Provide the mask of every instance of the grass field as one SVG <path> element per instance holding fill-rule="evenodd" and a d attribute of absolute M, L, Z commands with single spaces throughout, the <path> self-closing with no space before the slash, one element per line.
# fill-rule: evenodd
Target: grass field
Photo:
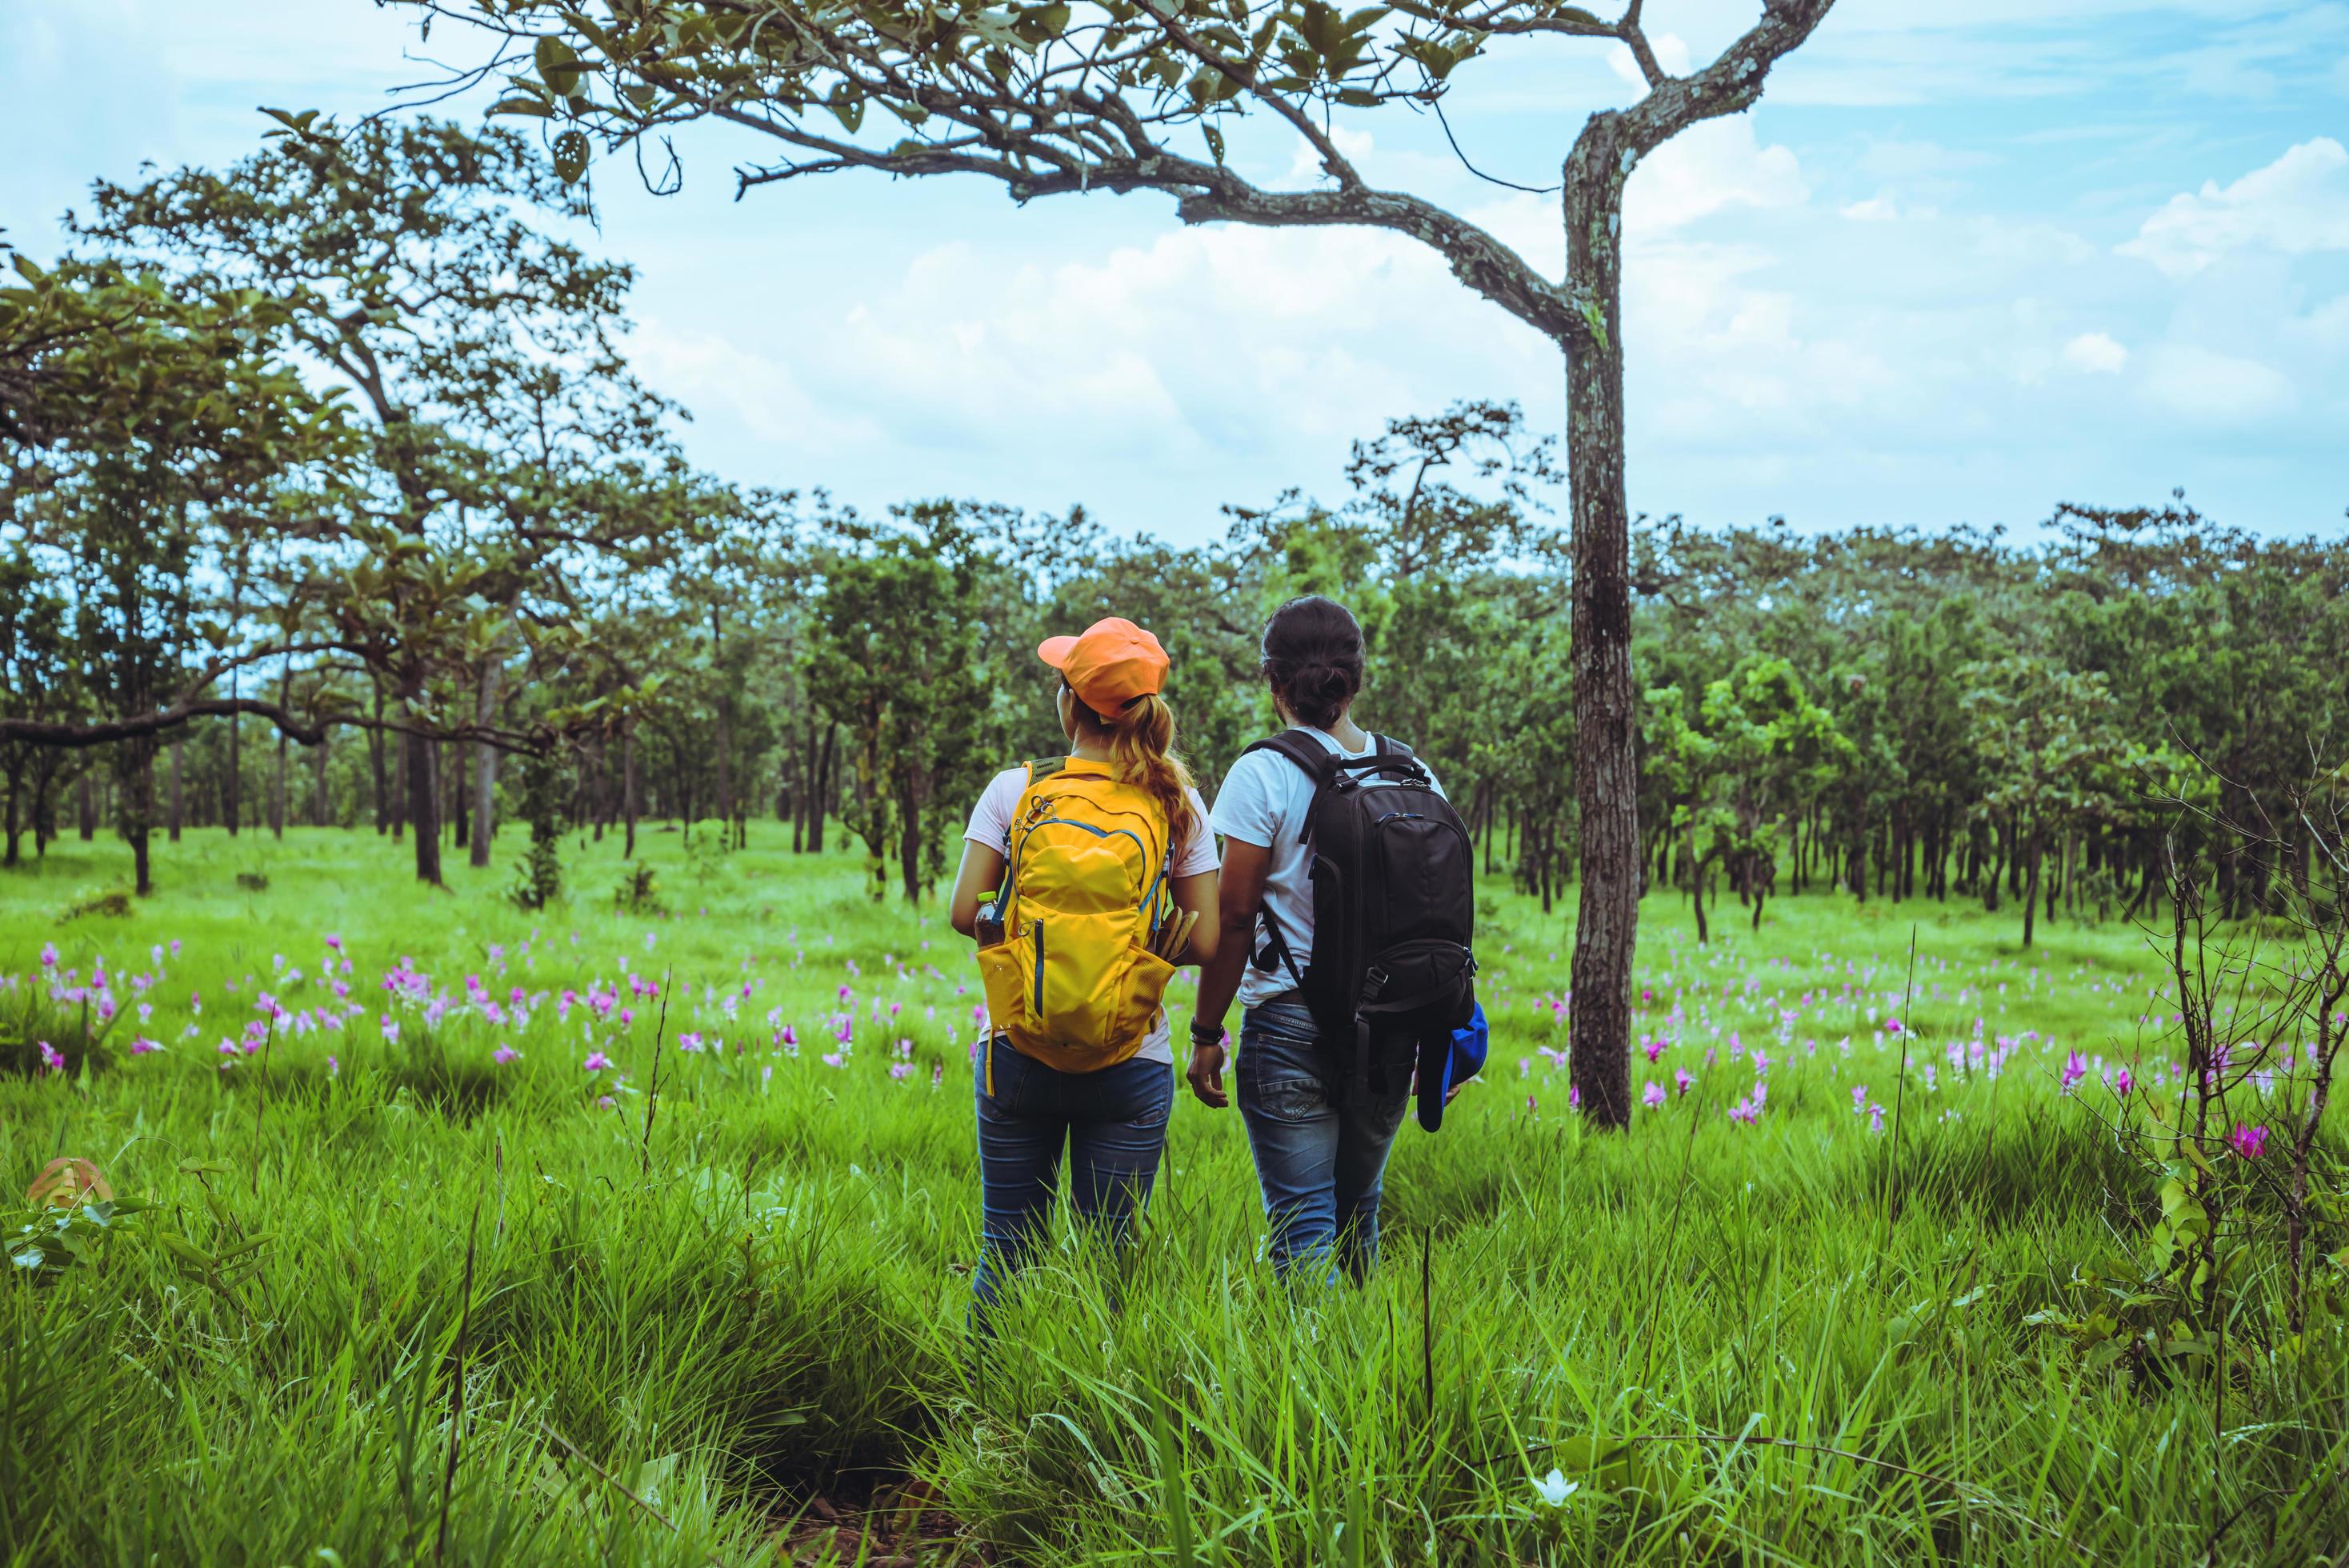
<path fill-rule="evenodd" d="M 442 892 L 416 887 L 397 848 L 370 835 L 303 830 L 158 845 L 158 895 L 127 917 L 57 915 L 127 873 L 119 844 L 63 842 L 0 889 L 0 1167 L 10 1203 L 54 1156 L 86 1157 L 143 1210 L 59 1272 L 20 1266 L 0 1297 L 0 1547 L 22 1563 L 2302 1563 L 2349 1540 L 2344 1363 L 2336 1341 L 2273 1344 L 2274 1257 L 2254 1247 L 2227 1285 L 2240 1346 L 2224 1378 L 2091 1367 L 2033 1314 L 2075 1315 L 2101 1295 L 2075 1271 L 2129 1267 L 2161 1181 L 2109 1128 L 2176 1081 L 2183 1048 L 2144 934 L 2054 921 L 2025 956 L 2013 913 L 1818 897 L 1775 901 L 1757 934 L 1729 903 L 1699 949 L 1683 901 L 1659 893 L 1644 911 L 1636 1085 L 1651 1089 L 1626 1137 L 1588 1134 L 1568 1104 L 1563 1012 L 1569 925 L 1495 883 L 1479 934 L 1495 1057 L 1434 1137 L 1407 1125 L 1389 1171 L 1385 1264 L 1363 1290 L 1281 1289 L 1257 1260 L 1261 1214 L 1237 1116 L 1181 1099 L 1151 1220 L 1123 1288 L 1074 1246 L 1030 1274 L 983 1366 L 963 1329 L 978 1204 L 969 1068 L 977 976 L 941 917 L 864 902 L 855 858 L 792 858 L 757 823 L 750 851 L 718 857 L 648 831 L 666 914 L 616 913 L 617 844 L 565 848 L 571 903 L 528 915 L 502 902 L 521 840 Z"/>

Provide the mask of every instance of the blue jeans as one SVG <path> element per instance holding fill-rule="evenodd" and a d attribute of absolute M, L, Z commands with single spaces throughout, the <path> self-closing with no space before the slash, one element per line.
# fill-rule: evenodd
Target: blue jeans
<path fill-rule="evenodd" d="M 1334 1284 L 1340 1268 L 1359 1281 L 1376 1262 L 1382 1173 L 1408 1100 L 1407 1085 L 1369 1104 L 1334 1103 L 1323 1082 L 1315 1021 L 1293 992 L 1250 1008 L 1244 1014 L 1237 1068 L 1237 1094 L 1261 1185 L 1270 1233 L 1270 1256 L 1283 1277 L 1307 1267 Z"/>
<path fill-rule="evenodd" d="M 975 1319 L 982 1327 L 1009 1274 L 1020 1268 L 1039 1248 L 1048 1229 L 1064 1145 L 1069 1158 L 1072 1212 L 1079 1225 L 1097 1227 L 1114 1252 L 1130 1241 L 1135 1217 L 1147 1197 L 1164 1149 L 1174 1094 L 1172 1065 L 1134 1059 L 1088 1074 L 1067 1074 L 1021 1055 L 999 1037 L 989 1043 L 993 1093 L 989 1092 L 988 1061 L 982 1061 L 977 1086 L 978 1138 L 982 1173 L 983 1239 L 981 1257 L 974 1275 Z"/>

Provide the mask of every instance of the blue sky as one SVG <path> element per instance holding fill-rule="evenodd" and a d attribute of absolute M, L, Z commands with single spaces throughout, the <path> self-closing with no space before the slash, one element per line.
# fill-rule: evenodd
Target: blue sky
<path fill-rule="evenodd" d="M 1815 40 L 1778 69 L 1758 110 L 1684 136 L 1634 175 L 1626 219 L 1630 489 L 1634 508 L 1703 523 L 2034 525 L 2059 501 L 2158 501 L 2175 485 L 2220 520 L 2273 533 L 2341 531 L 2349 481 L 2349 4 L 1843 0 Z M 1392 417 L 1473 396 L 1519 398 L 1538 428 L 1562 422 L 1561 369 L 1554 352 L 1406 241 L 1376 232 L 1185 229 L 1157 196 L 1063 198 L 1017 210 L 990 185 L 843 176 L 734 196 L 730 167 L 760 149 L 738 132 L 694 129 L 679 138 L 687 191 L 655 200 L 620 166 L 597 170 L 605 245 L 640 266 L 634 351 L 647 378 L 695 411 L 686 441 L 698 462 L 741 480 L 830 490 L 863 506 L 942 493 L 1057 508 L 1081 501 L 1111 526 L 1191 542 L 1221 531 L 1221 502 L 1261 503 L 1289 484 L 1337 500 L 1348 441 Z M 260 104 L 362 112 L 422 75 L 412 24 L 364 0 L 8 0 L 0 76 L 0 227 L 36 257 L 62 245 L 56 220 L 96 176 L 130 178 L 141 161 L 227 163 L 257 143 Z M 1584 113 L 1632 94 L 1629 57 L 1559 39 L 1503 48 L 1455 77 L 1451 122 L 1478 167 L 1531 186 L 1548 183 Z M 1367 174 L 1473 214 L 1554 274 L 1563 255 L 1555 201 L 1482 183 L 1459 168 L 1432 122 L 1392 109 L 1340 123 Z M 1647 24 L 1668 64 L 1709 58 L 1754 13 L 1724 0 L 1648 0 Z M 1310 179 L 1293 140 L 1268 129 L 1235 142 L 1240 165 L 1274 184 Z M 429 52 L 454 59 L 477 45 L 443 24 Z"/>

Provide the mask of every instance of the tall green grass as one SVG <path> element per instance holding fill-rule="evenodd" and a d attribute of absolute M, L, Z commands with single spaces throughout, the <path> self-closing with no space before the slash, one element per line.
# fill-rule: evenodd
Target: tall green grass
<path fill-rule="evenodd" d="M 1383 1267 L 1361 1290 L 1280 1286 L 1259 1260 L 1262 1217 L 1237 1117 L 1182 1102 L 1148 1223 L 1121 1282 L 1074 1236 L 1023 1277 L 983 1358 L 964 1332 L 977 1205 L 968 956 L 938 919 L 864 901 L 855 860 L 792 858 L 756 829 L 748 852 L 688 855 L 676 833 L 647 834 L 667 914 L 616 911 L 616 846 L 566 843 L 571 902 L 531 916 L 501 903 L 507 866 L 419 890 L 391 847 L 366 834 L 192 835 L 159 854 L 160 893 L 128 919 L 55 917 L 123 872 L 117 846 L 68 843 L 0 884 L 0 1036 L 81 1026 L 41 977 L 107 964 L 124 1007 L 85 1071 L 0 1070 L 0 1200 L 59 1154 L 93 1159 L 140 1212 L 74 1268 L 0 1287 L 0 1546 L 12 1563 L 779 1563 L 818 1500 L 851 1522 L 808 1551 L 854 1562 L 857 1503 L 908 1472 L 929 1480 L 962 1533 L 922 1550 L 1019 1561 L 1195 1563 L 2301 1562 L 2349 1538 L 2340 1346 L 2274 1345 L 2275 1260 L 2258 1247 L 2227 1290 L 2240 1336 L 2269 1348 L 2229 1382 L 2090 1372 L 2029 1315 L 2090 1298 L 2075 1274 L 2128 1257 L 2154 1209 L 2157 1177 L 2114 1139 L 2099 1072 L 2063 1096 L 2056 1075 L 2072 1049 L 2148 1075 L 2174 1057 L 2155 959 L 2134 933 L 2052 922 L 2023 955 L 2011 920 L 1953 906 L 1785 899 L 1699 950 L 1682 903 L 1659 894 L 1643 913 L 1641 1037 L 1672 1041 L 1634 1080 L 1695 1079 L 1619 1138 L 1585 1131 L 1556 1062 L 1570 928 L 1495 884 L 1483 928 L 1493 1064 L 1433 1138 L 1407 1125 L 1389 1172 Z M 652 1114 L 657 1000 L 629 995 L 627 1026 L 557 998 L 635 976 L 669 985 Z M 339 1029 L 280 1024 L 230 1057 L 264 991 L 293 1015 L 363 1005 Z M 379 986 L 403 957 L 453 1001 L 436 1025 Z M 1982 1036 L 2019 1040 L 2002 1074 L 1945 1055 Z M 520 986 L 530 1022 L 497 1026 L 466 995 L 468 975 L 502 1010 Z M 1762 1114 L 1742 1124 L 1757 1046 L 1772 1057 Z M 353 973 L 321 976 L 335 934 Z"/>

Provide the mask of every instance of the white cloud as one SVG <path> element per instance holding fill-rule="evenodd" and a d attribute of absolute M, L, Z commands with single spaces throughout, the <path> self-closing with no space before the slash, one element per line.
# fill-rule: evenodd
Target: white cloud
<path fill-rule="evenodd" d="M 2129 360 L 2128 349 L 2103 331 L 2078 335 L 2068 340 L 2061 350 L 2060 358 L 2067 367 L 2085 374 L 2118 374 Z"/>
<path fill-rule="evenodd" d="M 1840 207 L 1839 213 L 1848 221 L 1864 222 L 1884 222 L 1896 221 L 1900 215 L 1893 197 L 1881 193 L 1876 196 Z"/>
<path fill-rule="evenodd" d="M 1768 209 L 1800 206 L 1810 194 L 1795 151 L 1783 145 L 1761 145 L 1750 116 L 1740 116 L 1702 123 L 1670 141 L 1645 159 L 1632 173 L 1625 191 L 1625 223 L 1628 235 L 1680 228 L 1702 217 L 1733 207 Z"/>
<path fill-rule="evenodd" d="M 2308 332 L 2318 343 L 2328 346 L 2349 346 L 2349 293 L 2336 297 L 2312 312 L 2305 323 Z"/>
<path fill-rule="evenodd" d="M 2145 221 L 2137 238 L 2119 246 L 2120 253 L 2146 259 L 2172 278 L 2189 276 L 2230 255 L 2249 251 L 2299 255 L 2319 251 L 2349 250 L 2349 150 L 2333 138 L 2321 137 L 2295 145 L 2272 162 L 2224 187 L 2209 181 L 2198 193 L 2179 193 Z"/>
<path fill-rule="evenodd" d="M 2258 360 L 2223 354 L 2189 345 L 2166 344 L 2150 352 L 2145 389 L 2156 404 L 2195 421 L 2236 427 L 2272 417 L 2288 409 L 2293 402 L 2292 386 L 2281 373 Z"/>

